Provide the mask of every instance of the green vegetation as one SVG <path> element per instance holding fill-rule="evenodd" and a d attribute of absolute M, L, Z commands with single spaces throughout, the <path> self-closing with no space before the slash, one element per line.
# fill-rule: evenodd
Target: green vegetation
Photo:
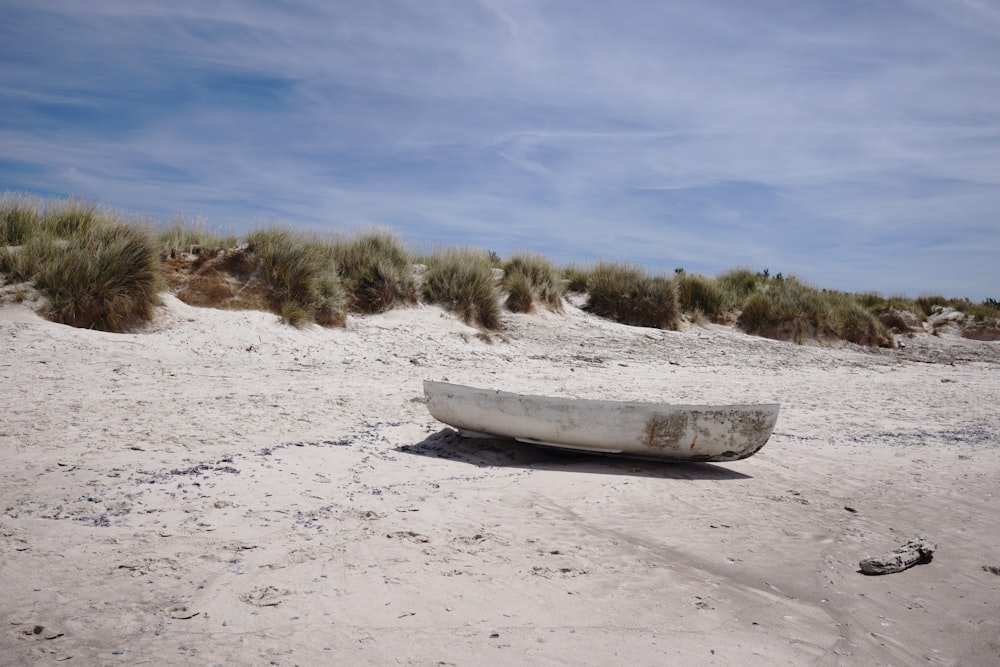
<path fill-rule="evenodd" d="M 239 243 L 236 237 L 231 235 L 223 236 L 209 229 L 203 221 L 197 219 L 190 221 L 182 217 L 178 217 L 170 224 L 157 230 L 156 238 L 162 245 L 161 254 L 162 258 L 174 258 L 185 255 L 202 256 L 206 258 L 224 250 L 236 247 Z"/>
<path fill-rule="evenodd" d="M 362 313 L 377 313 L 386 311 L 400 305 L 411 305 L 417 302 L 417 290 L 413 275 L 413 259 L 396 236 L 389 231 L 377 229 L 358 233 L 351 237 L 340 241 L 334 245 L 334 257 L 338 272 L 345 285 L 351 310 Z"/>
<path fill-rule="evenodd" d="M 600 262 L 589 274 L 587 284 L 589 299 L 586 309 L 595 314 L 624 324 L 672 330 L 677 328 L 679 321 L 677 286 L 671 278 L 664 276 L 649 276 L 642 269 L 627 264 Z"/>
<path fill-rule="evenodd" d="M 15 246 L 21 246 L 33 235 L 41 231 L 42 227 L 42 203 L 36 198 L 9 192 L 0 197 L 0 247 Z"/>
<path fill-rule="evenodd" d="M 675 329 L 684 321 L 730 323 L 751 334 L 799 342 L 842 340 L 870 346 L 893 346 L 891 330 L 906 334 L 944 309 L 959 310 L 964 333 L 988 338 L 1000 330 L 1000 303 L 990 298 L 980 304 L 935 294 L 885 297 L 875 292 L 852 294 L 818 289 L 790 277 L 740 266 L 713 278 L 676 269 L 672 276 L 652 275 L 630 264 L 602 262 L 590 266 L 568 265 L 560 271 L 546 257 L 530 252 L 516 253 L 505 261 L 494 252 L 468 248 L 445 247 L 416 258 L 390 230 L 372 229 L 332 238 L 276 227 L 253 230 L 242 240 L 212 232 L 202 221 L 179 218 L 154 230 L 150 225 L 77 199 L 45 200 L 13 192 L 0 196 L 0 280 L 20 284 L 12 293 L 24 295 L 30 282 L 45 296 L 44 314 L 58 322 L 113 331 L 133 330 L 151 318 L 159 289 L 169 289 L 184 301 L 198 306 L 271 310 L 294 327 L 313 322 L 326 326 L 343 326 L 347 312 L 377 313 L 423 301 L 440 304 L 487 332 L 501 329 L 501 301 L 511 312 L 530 312 L 539 306 L 560 312 L 566 291 L 587 295 L 587 311 L 629 325 Z"/>
<path fill-rule="evenodd" d="M 502 286 L 508 293 L 506 304 L 511 311 L 527 313 L 534 309 L 536 302 L 551 310 L 561 312 L 563 293 L 562 281 L 558 271 L 553 263 L 543 256 L 533 253 L 520 253 L 515 255 L 503 265 L 504 275 Z"/>
<path fill-rule="evenodd" d="M 583 293 L 587 292 L 587 283 L 590 273 L 590 269 L 572 263 L 563 267 L 561 271 L 562 276 L 565 286 L 567 292 Z"/>
<path fill-rule="evenodd" d="M 735 308 L 739 300 L 725 290 L 721 282 L 715 279 L 698 274 L 689 274 L 679 269 L 675 276 L 679 300 L 679 308 L 697 321 L 705 317 L 714 322 L 725 322 L 730 309 Z"/>
<path fill-rule="evenodd" d="M 269 228 L 252 231 L 247 237 L 245 256 L 251 260 L 254 274 L 260 276 L 265 286 L 270 309 L 291 325 L 298 326 L 314 321 L 322 325 L 335 326 L 345 324 L 344 306 L 345 296 L 340 277 L 336 269 L 335 257 L 337 249 L 333 242 L 281 228 Z"/>
<path fill-rule="evenodd" d="M 126 331 L 142 324 L 151 318 L 160 285 L 160 267 L 154 244 L 146 228 L 135 224 L 102 220 L 102 224 L 93 226 L 66 239 L 47 234 L 32 235 L 18 252 L 5 251 L 0 256 L 0 268 L 18 281 L 32 281 L 47 297 L 46 315 L 54 321 L 78 327 L 117 332 Z"/>
<path fill-rule="evenodd" d="M 436 303 L 459 315 L 466 323 L 478 325 L 488 330 L 499 330 L 501 316 L 499 307 L 500 287 L 493 271 L 494 263 L 488 253 L 474 248 L 448 248 L 434 253 L 426 258 L 427 271 L 424 277 L 423 296 L 429 303 Z"/>

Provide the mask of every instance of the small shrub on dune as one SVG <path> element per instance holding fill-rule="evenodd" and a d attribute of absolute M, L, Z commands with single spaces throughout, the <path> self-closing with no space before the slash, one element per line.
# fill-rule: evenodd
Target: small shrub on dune
<path fill-rule="evenodd" d="M 313 321 L 309 312 L 301 304 L 291 301 L 284 301 L 277 310 L 283 322 L 296 328 L 300 328 Z"/>
<path fill-rule="evenodd" d="M 416 303 L 417 289 L 412 273 L 412 258 L 397 237 L 387 230 L 373 230 L 360 233 L 350 239 L 338 241 L 335 245 L 335 258 L 338 270 L 345 284 L 350 308 L 355 311 L 365 313 L 377 313 L 389 310 L 399 305 Z"/>
<path fill-rule="evenodd" d="M 42 225 L 47 232 L 59 238 L 69 238 L 90 232 L 114 220 L 114 215 L 108 211 L 103 210 L 95 204 L 76 199 L 70 199 L 51 202 L 45 209 L 42 219 Z"/>
<path fill-rule="evenodd" d="M 944 308 L 951 308 L 962 313 L 976 323 L 996 323 L 1000 314 L 1000 309 L 994 300 L 988 299 L 980 303 L 974 303 L 966 298 L 950 298 L 939 295 L 921 295 L 915 300 L 924 315 L 929 316 Z"/>
<path fill-rule="evenodd" d="M 503 287 L 508 292 L 507 307 L 514 312 L 530 312 L 536 302 L 554 311 L 562 311 L 563 290 L 559 273 L 554 264 L 543 256 L 532 253 L 515 254 L 503 267 L 504 273 Z"/>
<path fill-rule="evenodd" d="M 928 317 L 935 313 L 935 307 L 944 307 L 948 305 L 948 299 L 942 295 L 938 294 L 925 294 L 917 297 L 914 301 L 919 308 L 922 315 Z"/>
<path fill-rule="evenodd" d="M 213 257 L 222 251 L 236 247 L 239 243 L 235 236 L 227 235 L 222 235 L 208 228 L 204 222 L 199 220 L 189 221 L 178 216 L 171 224 L 161 227 L 157 233 L 157 239 L 161 244 L 161 258 L 165 260 L 170 259 L 183 258 L 188 256 L 196 258 L 194 262 L 196 266 Z"/>
<path fill-rule="evenodd" d="M 535 301 L 532 284 L 528 276 L 522 273 L 506 274 L 503 281 L 503 285 L 508 295 L 505 302 L 506 307 L 513 312 L 520 313 L 527 313 L 533 310 Z"/>
<path fill-rule="evenodd" d="M 293 233 L 285 229 L 274 228 L 253 231 L 247 238 L 246 252 L 256 264 L 262 280 L 269 290 L 269 303 L 271 310 L 290 323 L 299 326 L 311 320 L 326 324 L 342 320 L 335 314 L 343 312 L 344 296 L 342 285 L 336 270 L 333 244 L 319 239 Z"/>
<path fill-rule="evenodd" d="M 0 273 L 5 274 L 7 281 L 13 283 L 33 281 L 43 260 L 52 254 L 54 248 L 57 244 L 57 240 L 46 234 L 34 234 L 19 247 L 10 247 L 0 246 Z"/>
<path fill-rule="evenodd" d="M 834 335 L 839 338 L 856 344 L 874 347 L 894 347 L 891 333 L 885 324 L 860 305 L 849 298 L 844 296 L 837 298 L 832 310 L 833 325 L 831 328 Z"/>
<path fill-rule="evenodd" d="M 741 312 L 736 324 L 739 328 L 748 333 L 781 340 L 791 340 L 801 343 L 818 335 L 817 324 L 822 315 L 817 310 L 819 303 L 814 290 L 810 289 L 792 278 L 767 290 L 752 293 L 743 304 Z"/>
<path fill-rule="evenodd" d="M 493 264 L 488 254 L 472 248 L 452 248 L 433 254 L 426 259 L 427 268 L 422 289 L 424 297 L 428 302 L 440 304 L 461 317 L 466 323 L 478 325 L 489 330 L 500 329 L 499 287 L 493 273 Z"/>
<path fill-rule="evenodd" d="M 159 262 L 153 241 L 146 228 L 139 225 L 110 221 L 103 222 L 85 231 L 79 232 L 65 242 L 51 241 L 37 267 L 35 278 L 36 285 L 49 298 L 45 313 L 55 321 L 77 327 L 117 332 L 127 331 L 150 320 L 160 284 Z"/>
<path fill-rule="evenodd" d="M 562 268 L 562 277 L 565 283 L 565 289 L 570 292 L 582 293 L 586 293 L 591 270 L 580 266 L 576 264 L 570 264 Z"/>
<path fill-rule="evenodd" d="M 671 278 L 663 276 L 649 276 L 640 269 L 629 265 L 601 262 L 591 272 L 588 282 L 589 299 L 586 309 L 595 314 L 624 324 L 673 330 L 678 327 L 679 317 L 676 285 Z"/>

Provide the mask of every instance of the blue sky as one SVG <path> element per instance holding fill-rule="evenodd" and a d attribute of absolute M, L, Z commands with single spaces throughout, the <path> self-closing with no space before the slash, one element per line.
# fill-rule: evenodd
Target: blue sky
<path fill-rule="evenodd" d="M 49 195 L 75 195 L 163 221 L 180 214 L 203 217 L 211 228 L 239 233 L 266 223 L 286 222 L 303 229 L 344 229 L 387 224 L 412 243 L 473 245 L 506 255 L 519 250 L 536 250 L 558 262 L 629 261 L 666 273 L 677 267 L 712 275 L 739 265 L 796 275 L 819 287 L 915 295 L 932 291 L 979 300 L 1000 295 L 1000 0 L 702 0 L 624 0 L 200 1 L 4 0 L 0 42 L 0 188 Z"/>

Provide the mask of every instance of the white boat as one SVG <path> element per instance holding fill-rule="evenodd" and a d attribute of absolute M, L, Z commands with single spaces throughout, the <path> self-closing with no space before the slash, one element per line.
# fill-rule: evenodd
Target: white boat
<path fill-rule="evenodd" d="M 424 391 L 431 415 L 469 437 L 493 437 L 508 438 L 527 443 L 587 452 L 693 462 L 738 460 L 751 456 L 763 447 L 772 433 L 779 411 L 779 404 L 745 405 L 684 405 L 563 398 L 520 394 L 425 380 Z"/>

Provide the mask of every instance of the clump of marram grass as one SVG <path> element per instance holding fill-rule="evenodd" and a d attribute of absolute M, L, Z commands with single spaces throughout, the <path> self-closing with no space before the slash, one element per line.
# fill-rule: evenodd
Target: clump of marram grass
<path fill-rule="evenodd" d="M 499 302 L 500 292 L 498 282 L 494 275 L 494 263 L 488 253 L 472 248 L 455 247 L 432 253 L 424 261 L 427 267 L 422 288 L 423 296 L 428 302 L 440 304 L 461 317 L 466 323 L 474 324 L 489 330 L 498 330 L 501 325 Z"/>
<path fill-rule="evenodd" d="M 988 322 L 995 322 L 1000 316 L 1000 306 L 994 299 L 987 299 L 977 304 L 966 298 L 950 298 L 937 294 L 927 294 L 916 297 L 915 301 L 925 316 L 931 316 L 946 308 L 950 308 L 960 312 L 977 323 Z"/>
<path fill-rule="evenodd" d="M 734 307 L 738 310 L 751 295 L 767 288 L 772 281 L 764 272 L 756 272 L 745 266 L 738 266 L 718 275 L 716 279 L 727 303 L 728 308 Z M 772 282 L 781 282 L 779 279 Z"/>
<path fill-rule="evenodd" d="M 203 262 L 224 250 L 235 248 L 238 244 L 237 238 L 232 235 L 223 235 L 208 228 L 204 221 L 198 219 L 191 221 L 179 216 L 169 224 L 161 227 L 157 230 L 156 237 L 161 245 L 161 259 L 174 259 L 187 256 L 198 258 Z"/>
<path fill-rule="evenodd" d="M 9 247 L 0 245 L 0 274 L 4 274 L 7 282 L 14 283 L 33 281 L 43 260 L 52 252 L 52 246 L 57 242 L 53 237 L 36 233 L 25 240 L 22 245 Z"/>
<path fill-rule="evenodd" d="M 34 234 L 42 230 L 42 203 L 38 198 L 18 193 L 7 192 L 0 199 L 0 247 L 15 246 L 21 246 Z"/>
<path fill-rule="evenodd" d="M 533 253 L 524 252 L 515 255 L 503 265 L 504 275 L 501 287 L 509 293 L 505 303 L 511 311 L 526 313 L 532 311 L 536 302 L 551 310 L 558 312 L 562 311 L 563 288 L 559 273 L 554 264 L 543 256 Z"/>
<path fill-rule="evenodd" d="M 266 287 L 269 308 L 292 326 L 301 326 L 312 321 L 325 326 L 342 326 L 346 321 L 344 310 L 345 297 L 342 284 L 336 269 L 334 243 L 315 237 L 294 233 L 286 228 L 258 229 L 247 236 L 244 261 L 248 261 Z"/>
<path fill-rule="evenodd" d="M 148 322 L 158 301 L 158 289 L 161 284 L 159 263 L 154 243 L 146 227 L 138 224 L 104 219 L 92 226 L 77 228 L 68 239 L 57 239 L 53 236 L 41 237 L 35 250 L 33 277 L 36 286 L 48 299 L 43 313 L 54 321 L 80 328 L 91 328 L 113 332 L 127 331 Z"/>
<path fill-rule="evenodd" d="M 45 231 L 58 238 L 69 238 L 87 233 L 107 224 L 115 219 L 115 215 L 109 211 L 104 210 L 96 204 L 77 199 L 53 200 L 45 207 L 42 219 L 42 225 Z"/>
<path fill-rule="evenodd" d="M 400 305 L 411 305 L 417 302 L 417 290 L 413 275 L 411 255 L 393 233 L 384 229 L 375 229 L 356 233 L 353 237 L 339 240 L 334 246 L 334 255 L 339 273 L 343 280 L 348 296 L 348 307 L 354 311 L 364 313 L 381 313 Z"/>
<path fill-rule="evenodd" d="M 634 266 L 616 263 L 601 262 L 591 271 L 588 281 L 589 298 L 586 309 L 595 314 L 624 324 L 672 330 L 678 329 L 679 316 L 676 283 L 670 278 L 665 276 L 649 276 L 642 270 Z"/>
<path fill-rule="evenodd" d="M 0 197 L 0 281 L 19 284 L 33 283 L 48 298 L 48 316 L 74 325 L 116 330 L 127 330 L 149 318 L 161 274 L 180 298 L 195 305 L 272 310 L 296 326 L 310 321 L 341 326 L 346 320 L 345 309 L 378 313 L 416 299 L 411 257 L 390 231 L 374 231 L 335 241 L 282 229 L 252 232 L 245 245 L 179 218 L 158 233 L 152 246 L 161 263 L 149 265 L 150 229 L 93 204 L 77 199 L 49 200 L 10 191 Z M 589 311 L 626 324 L 676 329 L 681 311 L 699 320 L 704 316 L 719 322 L 733 322 L 749 333 L 797 341 L 839 339 L 869 345 L 893 345 L 887 325 L 902 331 L 921 330 L 920 322 L 950 308 L 960 312 L 963 335 L 994 341 L 1000 326 L 1000 303 L 990 298 L 979 304 L 929 293 L 914 299 L 870 293 L 852 295 L 809 287 L 794 279 L 738 266 L 714 279 L 678 271 L 676 277 L 650 276 L 632 266 L 601 263 L 584 269 L 571 264 L 558 275 L 546 258 L 525 254 L 506 263 L 503 286 L 510 310 L 528 311 L 541 302 L 558 309 L 565 290 L 587 293 Z M 494 270 L 503 264 L 495 253 L 455 247 L 427 258 L 421 294 L 428 300 L 444 304 L 469 322 L 490 329 L 500 329 L 500 286 Z"/>
<path fill-rule="evenodd" d="M 745 332 L 765 337 L 802 343 L 808 340 L 838 339 L 863 345 L 889 347 L 894 345 L 892 336 L 884 325 L 850 296 L 842 293 L 822 291 L 791 278 L 769 284 L 768 289 L 755 292 L 744 302 L 741 313 L 736 323 Z"/>
<path fill-rule="evenodd" d="M 584 293 L 587 291 L 587 285 L 591 270 L 574 263 L 570 263 L 561 269 L 562 278 L 565 284 L 565 288 L 567 292 Z"/>
<path fill-rule="evenodd" d="M 674 279 L 676 283 L 680 310 L 697 319 L 705 317 L 714 322 L 725 321 L 727 312 L 734 305 L 716 279 L 698 274 L 691 274 L 679 269 L 675 274 Z"/>
<path fill-rule="evenodd" d="M 885 297 L 877 292 L 865 292 L 851 295 L 856 302 L 867 311 L 873 315 L 893 333 L 905 333 L 917 330 L 922 330 L 921 323 L 925 317 L 921 308 L 914 299 L 901 295 L 896 295 Z"/>

